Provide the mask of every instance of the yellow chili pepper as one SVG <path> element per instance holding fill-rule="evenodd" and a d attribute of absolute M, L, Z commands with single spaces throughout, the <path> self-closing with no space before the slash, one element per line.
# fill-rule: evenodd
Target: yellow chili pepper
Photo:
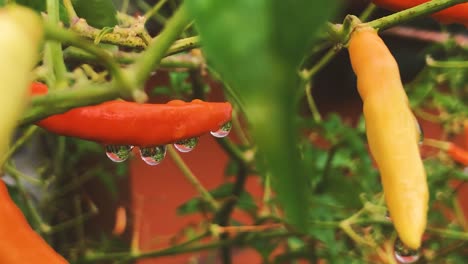
<path fill-rule="evenodd" d="M 29 93 L 29 87 L 32 76 L 31 72 L 38 59 L 39 51 L 39 46 L 42 39 L 43 31 L 41 18 L 32 10 L 21 6 L 11 5 L 0 9 L 0 31 L 1 35 L 0 46 L 0 117 L 0 156 L 7 150 L 11 136 L 24 107 L 26 106 Z"/>
<path fill-rule="evenodd" d="M 381 176 L 386 203 L 395 228 L 402 242 L 411 249 L 420 248 L 422 236 L 426 227 L 428 204 L 428 189 L 425 170 L 419 153 L 419 133 L 415 118 L 409 106 L 407 97 L 402 85 L 397 63 L 383 41 L 374 29 L 368 26 L 357 26 L 351 36 L 349 46 L 349 52 L 352 66 L 357 78 L 358 90 L 364 104 L 363 109 L 366 125 L 366 133 L 371 152 L 378 166 Z"/>

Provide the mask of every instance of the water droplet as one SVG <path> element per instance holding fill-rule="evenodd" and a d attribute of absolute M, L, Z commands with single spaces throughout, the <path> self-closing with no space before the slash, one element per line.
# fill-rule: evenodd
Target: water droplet
<path fill-rule="evenodd" d="M 106 148 L 106 154 L 108 158 L 115 162 L 122 162 L 128 159 L 133 148 L 133 146 L 127 145 L 108 145 L 104 148 Z"/>
<path fill-rule="evenodd" d="M 216 131 L 212 131 L 210 132 L 214 137 L 221 138 L 226 137 L 229 133 L 232 127 L 232 125 L 231 121 L 227 121 L 222 127 Z"/>
<path fill-rule="evenodd" d="M 149 165 L 153 165 L 151 166 L 157 165 L 162 162 L 162 161 L 165 157 L 166 153 L 166 147 L 167 146 L 164 145 L 160 146 L 150 147 L 144 148 L 140 148 L 140 154 L 143 161 Z"/>
<path fill-rule="evenodd" d="M 387 211 L 385 215 L 385 219 L 391 222 L 392 221 L 389 211 Z"/>
<path fill-rule="evenodd" d="M 413 250 L 404 245 L 401 240 L 398 237 L 395 241 L 394 248 L 394 255 L 396 260 L 400 263 L 406 264 L 408 263 L 412 263 L 416 262 L 419 258 L 419 250 Z"/>
<path fill-rule="evenodd" d="M 419 133 L 419 139 L 418 144 L 421 145 L 423 144 L 424 138 L 424 132 L 421 126 L 417 120 L 415 119 L 416 126 L 417 130 Z"/>
<path fill-rule="evenodd" d="M 199 139 L 196 137 L 192 138 L 179 141 L 174 144 L 174 146 L 178 151 L 183 152 L 189 152 L 193 150 L 196 146 L 197 144 Z"/>

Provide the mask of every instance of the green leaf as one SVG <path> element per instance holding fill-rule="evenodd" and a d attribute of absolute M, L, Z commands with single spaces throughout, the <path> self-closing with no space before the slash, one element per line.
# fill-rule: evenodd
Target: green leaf
<path fill-rule="evenodd" d="M 201 208 L 207 208 L 204 203 L 200 198 L 194 198 L 184 203 L 178 207 L 177 212 L 181 215 L 190 214 L 199 212 Z M 253 213 L 257 211 L 257 206 L 253 198 L 249 193 L 244 191 L 240 196 L 236 204 L 238 208 L 245 211 L 249 213 Z M 209 191 L 213 198 L 218 199 L 222 199 L 231 198 L 232 191 L 233 185 L 232 183 L 225 183 L 212 190 Z"/>
<path fill-rule="evenodd" d="M 46 10 L 46 1 L 48 0 L 17 0 L 16 3 L 22 5 L 26 6 L 37 11 L 38 12 L 45 12 Z M 59 1 L 60 3 L 59 7 L 60 19 L 64 24 L 68 25 L 69 19 L 65 8 L 62 1 Z M 0 0 L 0 5 L 0 7 L 2 2 L 7 2 L 5 1 Z"/>
<path fill-rule="evenodd" d="M 265 161 L 265 167 L 272 176 L 272 184 L 285 211 L 287 220 L 301 231 L 305 228 L 308 208 L 304 204 L 310 194 L 307 182 L 298 151 L 298 131 L 295 119 L 297 107 L 293 95 L 300 82 L 297 73 L 297 68 L 320 27 L 331 14 L 336 1 L 320 1 L 298 0 L 291 1 L 247 0 L 230 1 L 208 0 L 187 0 L 186 4 L 194 17 L 196 26 L 200 34 L 203 48 L 209 63 L 235 91 L 243 102 L 253 137 L 258 148 L 259 157 Z M 263 176 L 268 172 L 262 171 Z"/>
<path fill-rule="evenodd" d="M 76 12 L 78 16 L 85 19 L 89 25 L 97 28 L 112 27 L 118 24 L 117 15 L 117 11 L 115 6 L 112 0 L 73 0 L 73 5 Z"/>

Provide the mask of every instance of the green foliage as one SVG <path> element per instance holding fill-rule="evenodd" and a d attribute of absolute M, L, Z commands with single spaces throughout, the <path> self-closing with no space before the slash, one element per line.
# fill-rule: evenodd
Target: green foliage
<path fill-rule="evenodd" d="M 193 198 L 178 207 L 177 212 L 181 215 L 192 214 L 197 213 L 210 207 L 200 198 Z M 247 191 L 243 191 L 238 199 L 236 204 L 238 208 L 252 215 L 255 215 L 257 210 L 257 206 L 252 197 Z M 210 190 L 210 194 L 216 199 L 222 200 L 227 199 L 235 199 L 232 194 L 233 183 L 226 183 L 221 185 L 214 189 Z"/>
<path fill-rule="evenodd" d="M 117 11 L 115 6 L 112 0 L 73 0 L 73 6 L 78 16 L 82 18 L 86 19 L 87 23 L 92 26 L 97 28 L 112 27 L 118 24 L 117 15 Z"/>
<path fill-rule="evenodd" d="M 46 4 L 47 0 L 17 0 L 16 3 L 19 4 L 30 7 L 30 8 L 35 10 L 39 12 L 45 12 L 46 10 Z M 62 1 L 60 0 L 59 3 L 59 11 L 60 19 L 63 23 L 68 24 L 69 19 Z M 1 0 L 0 2 L 0 7 L 1 5 Z"/>
<path fill-rule="evenodd" d="M 334 1 L 321 2 L 313 1 L 256 1 L 244 0 L 240 1 L 190 0 L 186 3 L 195 18 L 196 25 L 201 37 L 208 61 L 221 76 L 239 95 L 245 106 L 245 112 L 260 156 L 265 162 L 272 175 L 272 182 L 289 220 L 297 229 L 304 230 L 308 208 L 303 205 L 310 193 L 307 187 L 307 179 L 297 150 L 298 138 L 297 125 L 294 120 L 296 109 L 294 98 L 291 93 L 299 82 L 296 70 L 322 23 L 329 17 L 334 6 Z"/>
<path fill-rule="evenodd" d="M 169 46 L 178 35 L 200 34 L 204 61 L 198 70 L 175 59 L 169 70 L 167 84 L 153 88 L 149 94 L 185 100 L 208 91 L 211 78 L 224 84 L 226 94 L 240 120 L 233 120 L 234 132 L 244 131 L 245 135 L 219 141 L 230 159 L 224 171 L 226 182 L 209 191 L 215 202 L 195 196 L 176 208 L 179 215 L 203 214 L 205 220 L 199 225 L 184 227 L 183 232 L 173 235 L 175 246 L 160 252 L 148 252 L 139 248 L 129 249 L 128 241 L 110 236 L 105 229 L 93 234 L 84 234 L 84 223 L 80 218 L 93 206 L 87 187 L 90 182 L 99 186 L 106 201 L 116 202 L 120 197 L 118 182 L 128 174 L 128 162 L 113 163 L 107 159 L 102 145 L 86 141 L 49 135 L 42 138 L 47 152 L 38 171 L 45 199 L 38 205 L 45 222 L 54 228 L 57 223 L 68 223 L 65 228 L 52 235 L 58 249 L 74 263 L 129 262 L 141 258 L 201 250 L 221 248 L 223 255 L 228 255 L 228 247 L 246 246 L 257 250 L 265 263 L 289 263 L 302 258 L 314 263 L 390 263 L 393 258 L 393 243 L 397 235 L 387 214 L 378 171 L 368 151 L 363 117 L 353 126 L 338 114 L 316 112 L 313 119 L 296 106 L 307 83 L 299 78 L 301 69 L 325 65 L 321 51 L 342 47 L 338 37 L 325 34 L 325 23 L 333 14 L 339 1 L 198 0 L 166 1 L 156 16 L 168 31 L 162 46 Z M 406 88 L 412 108 L 418 118 L 426 118 L 442 128 L 445 136 L 460 134 L 468 115 L 468 95 L 467 48 L 445 43 L 426 50 L 437 59 L 427 64 Z M 466 226 L 457 201 L 457 187 L 468 180 L 468 174 L 445 153 L 440 151 L 424 159 L 430 188 L 430 210 L 421 263 L 464 263 L 466 258 Z M 108 54 L 107 69 L 97 61 L 75 56 L 72 64 L 66 57 L 65 85 L 78 90 L 91 83 L 93 90 L 115 88 L 126 79 L 132 83 L 135 63 L 145 72 L 137 83 L 143 83 L 157 65 L 153 63 L 138 64 L 146 58 L 160 58 L 167 51 L 159 45 L 151 46 L 161 35 L 154 38 L 142 31 L 134 32 L 129 18 L 125 23 L 127 35 L 117 36 L 114 44 L 94 45 L 82 39 L 75 40 L 58 29 L 54 40 L 61 39 L 73 48 L 87 48 L 94 58 Z M 112 0 L 72 0 L 79 16 L 87 20 L 94 35 L 86 38 L 99 40 L 117 26 L 117 11 Z M 246 175 L 253 177 L 260 176 L 263 181 L 263 200 L 257 199 L 244 188 L 237 199 L 233 195 Z M 29 220 L 34 215 L 26 202 L 29 196 L 16 187 L 10 187 L 10 193 Z M 53 62 L 41 61 L 34 73 L 54 84 Z M 205 239 L 213 223 L 219 228 L 246 228 L 228 236 Z M 149 50 L 134 49 L 127 45 L 128 36 L 146 38 Z M 187 26 L 189 18 L 181 12 L 176 22 L 166 15 L 174 13 L 183 2 L 194 20 L 194 25 Z M 17 0 L 39 12 L 46 12 L 46 0 Z M 254 223 L 241 223 L 230 217 L 237 208 L 248 214 Z M 146 0 L 128 8 L 143 13 L 154 7 Z M 68 22 L 62 2 L 59 10 L 62 21 Z M 349 61 L 345 60 L 335 64 L 349 70 Z M 132 219 L 133 211 L 127 220 L 132 224 L 149 219 Z M 145 53 L 155 47 L 161 50 L 149 57 Z M 161 28 L 153 28 L 149 32 L 156 34 Z M 453 180 L 458 180 L 460 185 L 454 187 Z M 319 83 L 311 79 L 312 88 Z M 192 53 L 187 53 L 185 59 L 191 59 Z M 85 34 L 76 30 L 73 34 Z M 120 133 L 117 129 L 108 133 Z M 184 43 L 190 48 L 193 43 Z M 186 26 L 185 32 L 178 34 Z"/>

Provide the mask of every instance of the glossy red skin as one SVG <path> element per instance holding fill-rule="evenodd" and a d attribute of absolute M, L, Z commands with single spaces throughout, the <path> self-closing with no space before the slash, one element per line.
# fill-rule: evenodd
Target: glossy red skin
<path fill-rule="evenodd" d="M 0 179 L 0 263 L 11 264 L 23 264 L 27 263 L 44 264 L 63 264 L 68 263 L 65 259 L 55 252 L 29 225 L 21 211 L 12 200 L 9 195 L 7 188 L 4 182 Z"/>
<path fill-rule="evenodd" d="M 163 145 L 199 136 L 210 131 L 215 131 L 231 119 L 232 106 L 226 102 L 218 103 L 195 100 L 189 103 L 178 100 L 171 101 L 166 104 L 142 104 L 119 100 L 115 100 L 92 106 L 78 107 L 64 113 L 51 116 L 36 123 L 47 130 L 61 135 L 70 136 L 93 141 L 108 145 L 129 145 L 143 147 Z M 40 84 L 33 84 L 31 88 L 34 95 L 47 93 L 47 86 Z"/>
<path fill-rule="evenodd" d="M 441 22 L 446 24 L 457 23 L 465 25 L 465 27 L 468 27 L 468 3 L 462 3 L 433 14 L 432 17 L 437 20 Z M 373 0 L 374 4 L 383 8 L 394 11 L 398 11 L 407 9 L 421 4 L 430 1 L 428 0 Z"/>
<path fill-rule="evenodd" d="M 465 166 L 468 166 L 468 151 L 452 143 L 450 143 L 449 147 L 447 150 L 447 152 L 453 160 L 458 162 Z"/>

